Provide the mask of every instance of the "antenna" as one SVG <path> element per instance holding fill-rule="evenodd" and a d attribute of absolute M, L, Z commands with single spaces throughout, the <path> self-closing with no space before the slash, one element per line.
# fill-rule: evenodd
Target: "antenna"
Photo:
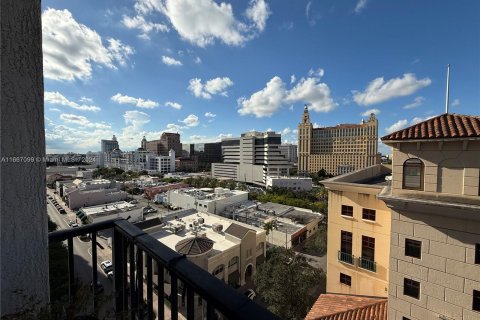
<path fill-rule="evenodd" d="M 448 64 L 447 67 L 447 75 L 446 90 L 446 94 L 445 109 L 446 107 L 445 113 L 449 114 L 448 113 L 449 101 L 449 88 L 450 70 L 450 64 Z"/>

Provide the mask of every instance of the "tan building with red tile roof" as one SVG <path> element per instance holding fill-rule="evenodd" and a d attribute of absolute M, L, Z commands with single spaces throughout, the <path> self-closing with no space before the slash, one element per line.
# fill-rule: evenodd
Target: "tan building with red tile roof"
<path fill-rule="evenodd" d="M 383 298 L 376 298 L 360 296 L 356 296 L 333 294 L 321 294 L 307 315 L 305 320 L 387 320 L 387 299 Z"/>

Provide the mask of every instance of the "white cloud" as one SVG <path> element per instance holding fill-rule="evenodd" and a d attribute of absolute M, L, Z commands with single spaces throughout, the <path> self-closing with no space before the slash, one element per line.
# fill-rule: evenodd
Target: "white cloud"
<path fill-rule="evenodd" d="M 253 114 L 258 118 L 272 115 L 274 113 L 279 109 L 285 97 L 285 86 L 281 78 L 275 75 L 266 85 L 266 87 L 254 93 L 248 98 L 242 97 L 237 101 L 240 108 L 237 112 L 241 115 Z"/>
<path fill-rule="evenodd" d="M 111 69 L 116 69 L 116 64 L 125 65 L 128 57 L 134 53 L 133 47 L 123 44 L 120 40 L 112 39 L 107 39 L 108 47 L 105 47 L 99 34 L 95 31 L 84 25 L 77 22 L 73 17 L 70 11 L 66 10 L 59 10 L 48 8 L 42 14 L 42 37 L 44 77 L 50 79 L 72 81 L 76 79 L 83 80 L 90 78 L 95 64 L 99 66 L 104 66 Z"/>
<path fill-rule="evenodd" d="M 290 78 L 290 84 L 291 84 L 295 83 L 296 79 L 296 77 L 293 73 Z"/>
<path fill-rule="evenodd" d="M 408 125 L 408 121 L 405 119 L 403 119 L 396 122 L 392 125 L 386 128 L 385 130 L 387 133 L 391 133 L 400 130 L 404 128 Z"/>
<path fill-rule="evenodd" d="M 99 107 L 91 105 L 87 105 L 83 104 L 81 105 L 73 101 L 68 100 L 65 96 L 58 92 L 52 92 L 46 91 L 44 94 L 44 101 L 47 103 L 71 107 L 71 108 L 83 111 L 90 111 L 97 112 L 101 110 Z M 87 99 L 91 101 L 92 100 L 84 97 L 80 100 L 85 100 Z"/>
<path fill-rule="evenodd" d="M 288 128 L 284 128 L 280 133 L 283 135 L 287 135 L 293 132 L 292 131 L 291 129 L 287 127 Z"/>
<path fill-rule="evenodd" d="M 460 106 L 460 100 L 458 99 L 454 99 L 451 105 L 453 106 L 451 107 L 455 107 Z"/>
<path fill-rule="evenodd" d="M 178 121 L 184 124 L 188 127 L 194 127 L 198 126 L 200 122 L 199 123 L 199 118 L 195 115 L 194 114 L 189 114 L 184 120 L 180 120 Z"/>
<path fill-rule="evenodd" d="M 234 137 L 233 136 L 232 134 L 226 134 L 222 133 L 214 137 L 209 137 L 202 135 L 191 135 L 186 139 L 186 143 L 196 143 L 201 142 L 205 143 L 214 142 L 220 142 L 222 139 Z"/>
<path fill-rule="evenodd" d="M 197 65 L 198 64 L 202 63 L 202 61 L 200 57 L 198 56 L 197 55 L 194 59 L 194 61 Z"/>
<path fill-rule="evenodd" d="M 156 107 L 159 105 L 158 102 L 150 100 L 145 100 L 141 98 L 136 98 L 125 95 L 123 95 L 119 93 L 118 93 L 111 97 L 111 100 L 120 104 L 130 104 L 135 106 L 141 108 L 151 109 Z"/>
<path fill-rule="evenodd" d="M 359 14 L 361 13 L 366 6 L 368 1 L 369 0 L 359 0 L 356 5 L 355 10 L 356 13 Z"/>
<path fill-rule="evenodd" d="M 79 101 L 85 103 L 93 103 L 93 99 L 83 96 L 82 96 Z"/>
<path fill-rule="evenodd" d="M 251 98 L 241 97 L 237 102 L 240 107 L 238 111 L 241 115 L 253 114 L 257 117 L 269 116 L 278 111 L 283 104 L 288 104 L 301 102 L 310 104 L 310 109 L 319 112 L 328 112 L 334 109 L 337 105 L 330 96 L 330 90 L 327 84 L 320 82 L 320 76 L 323 76 L 323 70 L 319 69 L 309 73 L 313 76 L 306 78 L 301 78 L 291 90 L 287 90 L 284 83 L 280 77 L 276 76 L 271 79 L 262 90 L 256 92 L 249 97 Z"/>
<path fill-rule="evenodd" d="M 247 8 L 246 12 L 246 16 L 255 24 L 256 28 L 260 31 L 265 30 L 266 22 L 271 13 L 268 4 L 263 0 L 250 0 L 250 7 Z"/>
<path fill-rule="evenodd" d="M 214 114 L 210 112 L 206 112 L 204 115 L 205 117 L 212 118 L 216 117 L 216 114 Z"/>
<path fill-rule="evenodd" d="M 176 124 L 167 124 L 167 130 L 165 131 L 170 132 L 176 132 L 180 133 L 182 130 L 184 128 Z"/>
<path fill-rule="evenodd" d="M 324 127 L 324 126 L 319 124 L 315 122 L 312 124 L 313 128 L 317 128 Z"/>
<path fill-rule="evenodd" d="M 378 109 L 371 109 L 367 110 L 360 115 L 365 117 L 370 116 L 371 113 L 375 113 L 373 114 L 378 115 L 382 112 Z"/>
<path fill-rule="evenodd" d="M 395 98 L 403 96 L 407 96 L 414 93 L 418 90 L 431 84 L 431 80 L 428 78 L 420 79 L 416 79 L 415 74 L 408 73 L 403 75 L 403 77 L 395 78 L 385 81 L 383 77 L 379 77 L 370 82 L 364 92 L 353 91 L 353 96 L 354 100 L 357 104 L 366 106 L 383 102 Z"/>
<path fill-rule="evenodd" d="M 67 123 L 70 123 L 79 125 L 83 127 L 102 129 L 110 129 L 111 127 L 110 125 L 103 123 L 94 123 L 87 119 L 86 117 L 72 114 L 60 114 L 60 119 Z"/>
<path fill-rule="evenodd" d="M 311 27 L 315 26 L 317 21 L 321 18 L 321 15 L 318 13 L 313 13 L 312 5 L 312 1 L 309 1 L 306 6 L 305 10 L 305 14 L 308 22 Z"/>
<path fill-rule="evenodd" d="M 49 108 L 50 111 L 59 112 L 61 112 L 61 110 L 57 108 Z"/>
<path fill-rule="evenodd" d="M 437 115 L 430 115 L 432 116 L 422 117 L 414 117 L 409 123 L 407 119 L 403 119 L 398 121 L 389 127 L 388 127 L 384 130 L 388 133 L 391 133 L 405 128 L 427 120 L 432 118 L 436 116 Z"/>
<path fill-rule="evenodd" d="M 264 0 L 252 0 L 245 12 L 243 21 L 238 20 L 234 15 L 232 5 L 225 2 L 218 3 L 213 0 L 137 0 L 135 6 L 137 13 L 142 16 L 154 12 L 164 14 L 172 26 L 182 38 L 198 46 L 203 47 L 213 44 L 216 40 L 228 45 L 241 46 L 254 37 L 265 28 L 267 20 L 270 14 L 268 6 Z"/>
<path fill-rule="evenodd" d="M 234 84 L 230 78 L 226 77 L 219 77 L 209 80 L 203 84 L 201 78 L 195 78 L 190 80 L 188 88 L 196 97 L 200 97 L 206 99 L 211 99 L 212 95 L 217 95 L 228 96 L 226 89 Z"/>
<path fill-rule="evenodd" d="M 415 108 L 421 106 L 425 99 L 424 97 L 418 96 L 420 97 L 416 97 L 413 102 L 408 104 L 403 107 L 405 109 L 410 109 Z"/>
<path fill-rule="evenodd" d="M 146 39 L 150 39 L 150 33 L 155 32 L 168 32 L 169 28 L 164 24 L 147 21 L 145 19 L 142 15 L 138 15 L 131 17 L 124 15 L 122 20 L 122 24 L 129 29 L 137 29 L 141 31 L 140 38 Z"/>
<path fill-rule="evenodd" d="M 182 62 L 171 57 L 166 56 L 162 56 L 162 61 L 165 65 L 174 66 L 182 66 Z"/>
<path fill-rule="evenodd" d="M 182 107 L 182 105 L 176 102 L 168 101 L 165 104 L 166 106 L 171 107 L 175 109 L 180 110 Z"/>
<path fill-rule="evenodd" d="M 308 76 L 313 77 L 315 77 L 319 79 L 323 77 L 324 73 L 324 69 L 320 68 L 316 70 L 312 69 L 311 68 L 308 72 Z"/>
<path fill-rule="evenodd" d="M 328 112 L 334 109 L 337 105 L 330 96 L 330 90 L 327 84 L 323 83 L 319 83 L 320 79 L 315 77 L 310 77 L 308 78 L 303 78 L 296 84 L 294 88 L 289 91 L 285 101 L 288 103 L 292 103 L 302 101 L 310 104 L 309 107 L 312 110 L 319 112 Z"/>

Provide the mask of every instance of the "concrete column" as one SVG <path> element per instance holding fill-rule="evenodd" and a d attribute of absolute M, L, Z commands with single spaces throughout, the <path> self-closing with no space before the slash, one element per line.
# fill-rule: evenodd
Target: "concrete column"
<path fill-rule="evenodd" d="M 0 210 L 0 267 L 1 283 L 0 316 L 13 313 L 24 307 L 33 306 L 26 300 L 31 298 L 38 307 L 47 303 L 49 298 L 48 253 L 45 166 L 43 159 L 45 155 L 45 142 L 43 96 L 43 75 L 41 25 L 41 9 L 39 0 L 0 0 L 0 7 L 0 133 Z"/>

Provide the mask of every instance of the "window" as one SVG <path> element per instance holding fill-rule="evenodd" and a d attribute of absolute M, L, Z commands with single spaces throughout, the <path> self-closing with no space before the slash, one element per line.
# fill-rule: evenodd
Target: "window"
<path fill-rule="evenodd" d="M 342 205 L 341 210 L 341 215 L 346 216 L 353 217 L 353 208 L 352 206 Z"/>
<path fill-rule="evenodd" d="M 240 257 L 236 256 L 234 257 L 229 261 L 228 266 L 229 267 L 231 267 L 237 264 L 239 260 L 239 258 Z"/>
<path fill-rule="evenodd" d="M 362 211 L 362 219 L 374 221 L 376 220 L 376 210 L 363 208 Z"/>
<path fill-rule="evenodd" d="M 362 258 L 367 260 L 374 261 L 375 253 L 375 238 L 370 237 L 366 236 L 362 236 Z"/>
<path fill-rule="evenodd" d="M 474 290 L 473 291 L 473 301 L 472 310 L 476 311 L 480 311 L 480 291 Z"/>
<path fill-rule="evenodd" d="M 480 244 L 477 243 L 475 246 L 475 264 L 480 264 Z"/>
<path fill-rule="evenodd" d="M 405 239 L 405 256 L 408 256 L 421 259 L 421 241 L 414 240 L 410 239 Z"/>
<path fill-rule="evenodd" d="M 352 233 L 350 232 L 345 231 L 341 231 L 341 252 L 343 253 L 352 254 Z"/>
<path fill-rule="evenodd" d="M 402 320 L 410 320 L 410 319 L 406 317 L 402 317 Z"/>
<path fill-rule="evenodd" d="M 340 274 L 340 283 L 350 286 L 351 286 L 351 276 L 341 273 Z"/>
<path fill-rule="evenodd" d="M 420 283 L 416 281 L 410 279 L 404 278 L 404 295 L 409 296 L 414 298 L 419 299 L 420 293 Z"/>
<path fill-rule="evenodd" d="M 424 165 L 421 160 L 416 158 L 412 158 L 405 161 L 403 165 L 403 189 L 423 190 L 423 177 Z"/>

